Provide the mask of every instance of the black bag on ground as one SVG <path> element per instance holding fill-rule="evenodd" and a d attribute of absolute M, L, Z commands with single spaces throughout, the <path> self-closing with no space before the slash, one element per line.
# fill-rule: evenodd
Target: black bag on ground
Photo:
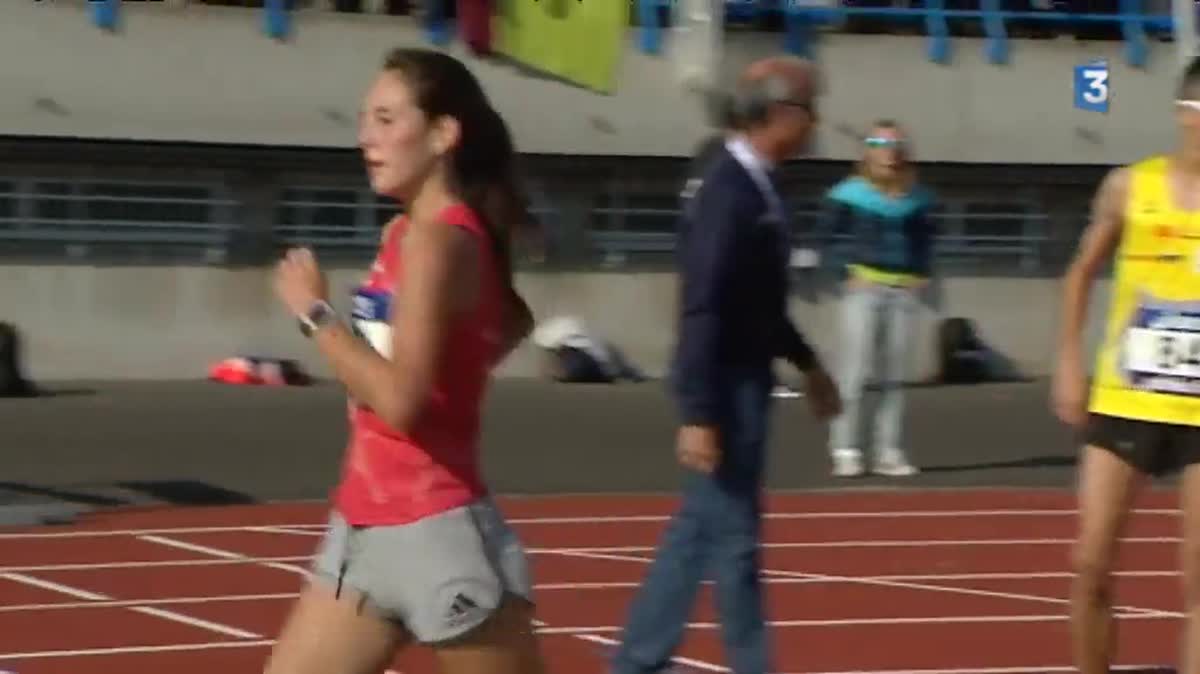
<path fill-rule="evenodd" d="M 951 317 L 943 320 L 938 327 L 937 336 L 937 361 L 939 365 L 938 380 L 943 383 L 977 383 L 989 380 L 986 357 L 987 350 L 978 335 L 973 322 L 966 318 L 958 317 Z"/>
<path fill-rule="evenodd" d="M 558 373 L 556 379 L 562 383 L 613 383 L 614 379 L 596 359 L 585 350 L 567 346 L 562 346 L 553 351 L 554 356 L 558 361 Z"/>
<path fill-rule="evenodd" d="M 19 334 L 12 324 L 0 322 L 0 397 L 24 397 L 36 394 L 34 388 L 23 376 L 20 365 L 20 345 Z"/>

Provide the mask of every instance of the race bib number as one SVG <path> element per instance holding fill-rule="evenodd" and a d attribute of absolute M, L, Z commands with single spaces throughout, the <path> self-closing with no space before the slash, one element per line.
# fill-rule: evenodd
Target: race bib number
<path fill-rule="evenodd" d="M 1129 330 L 1128 338 L 1128 362 L 1130 369 L 1137 372 L 1193 378 L 1200 378 L 1200 332 L 1188 332 L 1142 328 L 1134 328 Z"/>
<path fill-rule="evenodd" d="M 390 321 L 392 298 L 391 293 L 367 288 L 360 288 L 355 292 L 351 320 L 354 333 L 364 340 L 377 352 L 385 358 L 391 359 L 392 354 L 392 330 Z"/>
<path fill-rule="evenodd" d="M 1166 310 L 1162 308 L 1142 308 L 1134 325 L 1126 329 L 1123 353 L 1124 368 L 1131 380 L 1138 388 L 1168 393 L 1200 395 L 1200 313 L 1191 311 Z"/>

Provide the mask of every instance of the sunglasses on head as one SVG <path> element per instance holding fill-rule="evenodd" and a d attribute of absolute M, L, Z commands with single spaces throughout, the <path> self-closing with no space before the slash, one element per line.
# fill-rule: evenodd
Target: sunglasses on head
<path fill-rule="evenodd" d="M 894 148 L 899 149 L 904 146 L 904 142 L 898 139 L 892 138 L 871 136 L 864 139 L 864 143 L 867 147 L 874 148 Z"/>

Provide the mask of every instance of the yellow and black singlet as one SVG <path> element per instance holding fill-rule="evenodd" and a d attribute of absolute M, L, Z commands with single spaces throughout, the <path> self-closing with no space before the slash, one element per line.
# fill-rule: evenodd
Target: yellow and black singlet
<path fill-rule="evenodd" d="M 1181 210 L 1171 193 L 1168 157 L 1156 156 L 1132 165 L 1121 238 L 1117 248 L 1106 329 L 1098 354 L 1089 410 L 1097 414 L 1154 422 L 1200 426 L 1200 211 Z"/>

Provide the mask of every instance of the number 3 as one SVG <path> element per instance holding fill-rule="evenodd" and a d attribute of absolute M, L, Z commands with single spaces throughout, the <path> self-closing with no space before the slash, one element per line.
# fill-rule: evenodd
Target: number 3
<path fill-rule="evenodd" d="M 1082 72 L 1083 77 L 1087 80 L 1087 88 L 1083 93 L 1084 100 L 1092 104 L 1097 104 L 1105 102 L 1108 97 L 1108 90 L 1107 81 L 1109 73 L 1106 69 L 1087 69 Z"/>

